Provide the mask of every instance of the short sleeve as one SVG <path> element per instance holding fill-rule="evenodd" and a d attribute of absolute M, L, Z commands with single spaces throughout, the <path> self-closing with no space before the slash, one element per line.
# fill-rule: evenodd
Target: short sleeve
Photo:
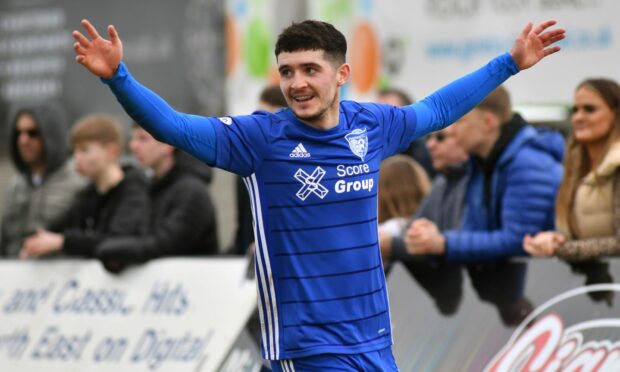
<path fill-rule="evenodd" d="M 256 171 L 264 158 L 269 146 L 269 135 L 271 123 L 273 115 L 262 111 L 258 111 L 251 115 L 244 116 L 209 118 L 215 131 L 217 147 L 215 162 L 216 167 L 244 176 L 248 176 Z"/>
<path fill-rule="evenodd" d="M 415 110 L 409 109 L 405 107 L 397 107 L 389 105 L 373 103 L 369 103 L 366 107 L 370 110 L 381 127 L 382 138 L 384 146 L 383 149 L 383 158 L 386 158 L 397 153 L 404 151 L 415 138 L 413 137 L 416 130 L 417 119 Z"/>

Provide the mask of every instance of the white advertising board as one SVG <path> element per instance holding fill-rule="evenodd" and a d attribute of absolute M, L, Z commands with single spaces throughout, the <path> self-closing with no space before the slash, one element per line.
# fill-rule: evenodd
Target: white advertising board
<path fill-rule="evenodd" d="M 126 271 L 119 275 L 108 274 L 96 261 L 46 261 L 34 262 L 0 261 L 0 371 L 25 371 L 214 371 L 221 363 L 245 325 L 256 304 L 255 282 L 245 278 L 246 262 L 242 259 L 167 259 L 152 262 Z"/>

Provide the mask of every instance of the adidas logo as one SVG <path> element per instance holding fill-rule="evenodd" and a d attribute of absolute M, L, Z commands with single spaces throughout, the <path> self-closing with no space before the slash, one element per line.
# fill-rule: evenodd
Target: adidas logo
<path fill-rule="evenodd" d="M 292 151 L 289 155 L 289 157 L 294 158 L 307 158 L 311 156 L 311 155 L 305 148 L 302 143 L 299 143 Z"/>

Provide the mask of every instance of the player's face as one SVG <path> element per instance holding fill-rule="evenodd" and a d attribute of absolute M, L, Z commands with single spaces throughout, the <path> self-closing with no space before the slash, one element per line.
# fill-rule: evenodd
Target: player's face
<path fill-rule="evenodd" d="M 576 91 L 572 119 L 573 133 L 575 140 L 581 143 L 588 144 L 596 143 L 606 141 L 614 122 L 615 114 L 598 93 L 587 87 L 581 87 Z"/>
<path fill-rule="evenodd" d="M 326 59 L 322 50 L 310 50 L 308 51 L 283 52 L 278 55 L 278 65 L 281 89 L 290 108 L 298 118 L 312 126 L 325 129 L 333 127 L 338 123 L 339 113 L 339 87 L 346 83 L 349 75 L 349 67 L 346 63 L 337 67 L 332 62 Z"/>

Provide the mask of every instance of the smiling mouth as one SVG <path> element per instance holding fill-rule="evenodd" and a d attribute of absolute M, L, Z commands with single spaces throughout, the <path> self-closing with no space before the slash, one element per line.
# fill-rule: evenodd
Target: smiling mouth
<path fill-rule="evenodd" d="M 306 102 L 312 99 L 314 97 L 311 95 L 300 95 L 296 96 L 293 96 L 293 101 L 301 103 Z"/>

